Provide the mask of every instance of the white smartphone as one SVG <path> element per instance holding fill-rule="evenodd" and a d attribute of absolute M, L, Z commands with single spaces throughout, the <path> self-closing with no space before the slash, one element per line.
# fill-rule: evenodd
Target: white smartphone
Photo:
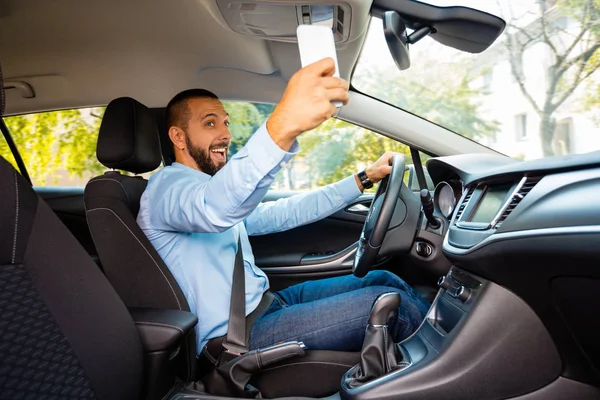
<path fill-rule="evenodd" d="M 335 45 L 332 29 L 326 26 L 320 25 L 299 25 L 297 28 L 297 37 L 300 56 L 302 67 L 313 63 L 325 58 L 330 57 L 334 60 L 335 66 L 335 72 L 333 76 L 339 77 L 339 70 Z M 336 107 L 341 107 L 343 103 L 335 100 L 333 103 Z"/>

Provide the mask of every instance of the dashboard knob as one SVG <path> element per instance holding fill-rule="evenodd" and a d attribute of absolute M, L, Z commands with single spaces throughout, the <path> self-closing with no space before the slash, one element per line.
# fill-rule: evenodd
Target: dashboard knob
<path fill-rule="evenodd" d="M 464 302 L 464 301 L 468 300 L 471 294 L 471 289 L 462 285 L 458 287 L 457 287 L 453 295 L 453 297 L 457 298 Z"/>
<path fill-rule="evenodd" d="M 442 288 L 443 289 L 447 289 L 450 287 L 450 283 L 446 276 L 441 276 L 438 281 L 437 283 L 438 287 Z"/>

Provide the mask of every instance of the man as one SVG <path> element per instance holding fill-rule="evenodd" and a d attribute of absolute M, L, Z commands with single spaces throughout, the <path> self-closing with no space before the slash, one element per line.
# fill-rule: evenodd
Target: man
<path fill-rule="evenodd" d="M 198 354 L 209 339 L 225 335 L 227 331 L 234 262 L 239 237 L 241 241 L 244 259 L 246 287 L 246 315 L 256 309 L 269 285 L 267 277 L 255 264 L 248 236 L 278 232 L 322 219 L 347 205 L 361 195 L 363 188 L 357 176 L 352 176 L 320 189 L 270 203 L 260 204 L 276 174 L 300 150 L 296 138 L 304 132 L 315 128 L 337 112 L 331 101 L 348 102 L 348 82 L 332 76 L 335 65 L 330 58 L 302 68 L 292 77 L 280 102 L 272 114 L 240 151 L 227 162 L 227 151 L 231 139 L 228 114 L 215 94 L 201 89 L 194 89 L 177 94 L 167 105 L 167 125 L 177 161 L 153 175 L 142 198 L 138 222 L 169 268 L 185 294 L 191 309 L 200 319 L 196 327 Z M 399 278 L 389 272 L 371 272 L 363 279 L 350 276 L 304 283 L 276 293 L 274 302 L 254 323 L 250 337 L 250 348 L 263 347 L 287 340 L 302 340 L 309 349 L 360 350 L 370 308 L 379 294 L 396 290 L 402 294 L 402 305 L 399 309 L 396 339 L 400 340 L 411 334 L 421 321 L 430 306 Z M 386 153 L 365 171 L 367 176 L 375 184 L 391 172 L 388 162 L 392 154 Z"/>

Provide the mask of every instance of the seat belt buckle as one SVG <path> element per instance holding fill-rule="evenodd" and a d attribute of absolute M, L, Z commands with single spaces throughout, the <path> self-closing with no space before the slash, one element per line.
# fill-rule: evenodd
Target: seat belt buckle
<path fill-rule="evenodd" d="M 224 352 L 234 355 L 238 356 L 248 352 L 249 348 L 246 346 L 234 344 L 229 342 L 225 339 L 224 341 L 223 339 L 222 345 L 225 350 Z"/>
<path fill-rule="evenodd" d="M 223 350 L 220 355 L 218 362 L 219 366 L 241 356 L 249 351 L 248 347 L 236 345 L 226 341 L 227 340 L 223 340 L 222 344 Z"/>

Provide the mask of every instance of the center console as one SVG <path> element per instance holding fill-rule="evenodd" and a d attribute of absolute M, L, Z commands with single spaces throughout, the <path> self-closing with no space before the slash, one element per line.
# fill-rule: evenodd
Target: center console
<path fill-rule="evenodd" d="M 402 343 L 396 344 L 402 363 L 385 375 L 359 385 L 348 384 L 351 380 L 351 371 L 343 378 L 340 395 L 344 399 L 383 399 L 388 398 L 419 399 L 510 398 L 534 391 L 554 381 L 561 374 L 561 360 L 553 343 L 540 319 L 520 298 L 500 286 L 453 266 L 438 282 L 440 289 L 426 317 L 417 331 Z"/>

